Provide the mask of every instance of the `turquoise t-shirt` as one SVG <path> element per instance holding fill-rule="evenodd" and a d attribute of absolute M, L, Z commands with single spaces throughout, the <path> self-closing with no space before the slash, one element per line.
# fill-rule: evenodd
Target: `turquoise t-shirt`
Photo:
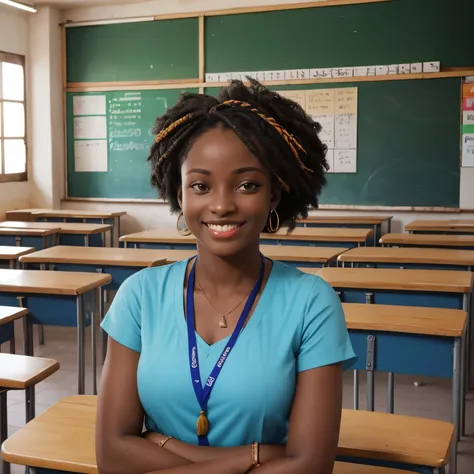
<path fill-rule="evenodd" d="M 207 414 L 210 425 L 208 439 L 212 446 L 233 446 L 250 444 L 255 441 L 267 444 L 282 444 L 286 442 L 290 414 L 298 372 L 343 361 L 352 361 L 355 357 L 346 326 L 342 306 L 334 290 L 322 278 L 307 274 L 274 260 L 273 266 L 266 285 L 254 312 L 229 355 L 210 396 Z M 140 353 L 137 380 L 139 396 L 146 415 L 146 429 L 169 435 L 188 443 L 197 444 L 196 425 L 200 410 L 192 385 L 188 356 L 187 330 L 183 302 L 184 284 L 187 260 L 170 265 L 145 269 L 128 278 L 120 288 L 102 324 L 103 329 L 117 342 Z M 226 338 L 210 346 L 197 334 L 198 350 L 202 382 L 206 380 L 225 347 Z"/>

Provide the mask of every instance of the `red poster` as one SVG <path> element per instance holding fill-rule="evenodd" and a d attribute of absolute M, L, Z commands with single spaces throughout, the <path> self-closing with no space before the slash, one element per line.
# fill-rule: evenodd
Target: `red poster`
<path fill-rule="evenodd" d="M 470 97 L 466 97 L 464 98 L 463 99 L 463 111 L 474 111 L 474 97 L 468 98 Z"/>

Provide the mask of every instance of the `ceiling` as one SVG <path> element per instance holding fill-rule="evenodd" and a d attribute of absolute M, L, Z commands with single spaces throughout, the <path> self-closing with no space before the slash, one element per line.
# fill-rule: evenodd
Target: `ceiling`
<path fill-rule="evenodd" d="M 34 4 L 35 6 L 48 5 L 54 6 L 58 8 L 65 9 L 74 7 L 85 6 L 115 5 L 120 4 L 127 4 L 140 3 L 145 0 L 21 0 L 25 3 Z"/>

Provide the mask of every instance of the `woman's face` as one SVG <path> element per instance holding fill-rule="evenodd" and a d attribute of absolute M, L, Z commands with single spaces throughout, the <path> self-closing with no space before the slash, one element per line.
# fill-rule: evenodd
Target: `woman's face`
<path fill-rule="evenodd" d="M 222 256 L 232 256 L 258 243 L 259 235 L 267 221 L 270 209 L 275 208 L 278 202 L 278 196 L 273 192 L 270 174 L 233 131 L 217 126 L 198 137 L 190 149 L 181 169 L 182 185 L 179 194 L 179 199 L 187 225 L 198 240 L 210 253 Z"/>

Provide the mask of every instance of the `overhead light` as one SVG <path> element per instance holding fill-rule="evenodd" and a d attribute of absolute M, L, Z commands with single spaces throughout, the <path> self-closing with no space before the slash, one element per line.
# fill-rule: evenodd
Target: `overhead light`
<path fill-rule="evenodd" d="M 37 12 L 37 9 L 33 6 L 25 4 L 22 3 L 14 0 L 0 0 L 0 4 L 5 4 L 9 6 L 17 8 L 28 12 L 35 13 Z"/>

